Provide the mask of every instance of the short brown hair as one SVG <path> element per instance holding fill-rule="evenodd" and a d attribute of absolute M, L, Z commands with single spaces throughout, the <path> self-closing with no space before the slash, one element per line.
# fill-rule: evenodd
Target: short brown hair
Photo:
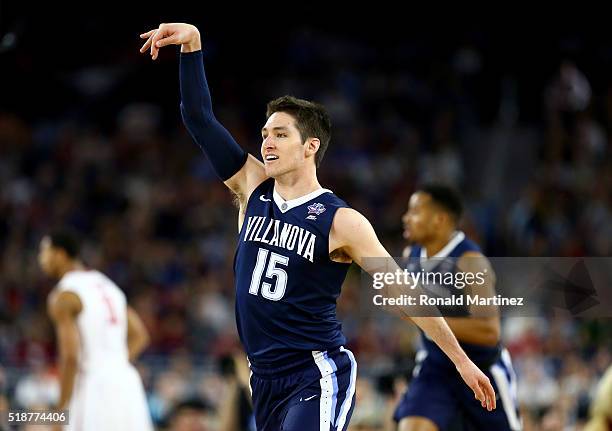
<path fill-rule="evenodd" d="M 266 119 L 276 112 L 284 112 L 294 117 L 296 121 L 296 126 L 301 136 L 303 144 L 309 138 L 318 138 L 320 142 L 320 146 L 315 156 L 315 163 L 318 168 L 328 146 L 331 136 L 331 121 L 328 113 L 324 106 L 314 102 L 286 95 L 270 101 L 267 105 Z"/>

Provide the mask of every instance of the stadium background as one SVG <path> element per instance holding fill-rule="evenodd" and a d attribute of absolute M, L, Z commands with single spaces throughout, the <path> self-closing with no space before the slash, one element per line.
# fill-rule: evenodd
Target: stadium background
<path fill-rule="evenodd" d="M 471 29 L 444 26 L 440 31 L 412 17 L 402 24 L 392 18 L 359 22 L 339 18 L 311 21 L 274 13 L 237 24 L 224 15 L 165 15 L 87 11 L 84 4 L 79 19 L 50 19 L 39 11 L 0 10 L 0 406 L 30 407 L 47 405 L 57 396 L 54 335 L 45 313 L 45 297 L 53 285 L 36 267 L 39 238 L 51 227 L 68 224 L 83 235 L 85 261 L 109 275 L 123 288 L 151 332 L 152 344 L 139 362 L 155 420 L 161 423 L 174 404 L 187 397 L 204 399 L 213 409 L 207 414 L 212 425 L 228 379 L 221 373 L 222 358 L 240 348 L 234 324 L 232 272 L 236 222 L 232 200 L 180 123 L 176 49 L 166 49 L 156 63 L 138 53 L 138 34 L 164 21 L 182 20 L 197 24 L 202 32 L 215 113 L 241 144 L 257 155 L 266 101 L 286 93 L 322 102 L 329 108 L 334 126 L 333 138 L 319 173 L 320 181 L 369 218 L 392 255 L 402 253 L 401 217 L 415 185 L 432 179 L 456 186 L 466 196 L 467 212 L 462 228 L 492 256 L 609 256 L 612 251 L 612 44 L 594 28 L 584 31 L 497 28 Z M 611 362 L 610 323 L 544 316 L 503 321 L 503 333 L 519 376 L 519 390 L 526 430 L 581 429 L 597 379 Z M 352 273 L 339 307 L 350 346 L 359 361 L 358 405 L 352 421 L 353 429 L 382 430 L 401 384 L 401 375 L 408 374 L 414 353 L 416 331 L 411 326 L 352 315 L 357 274 Z"/>

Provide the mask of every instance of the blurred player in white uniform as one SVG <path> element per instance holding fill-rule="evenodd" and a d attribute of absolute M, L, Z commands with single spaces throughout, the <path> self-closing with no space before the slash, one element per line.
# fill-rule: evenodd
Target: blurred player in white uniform
<path fill-rule="evenodd" d="M 45 274 L 60 280 L 48 297 L 48 311 L 56 329 L 59 353 L 61 394 L 57 410 L 69 409 L 69 425 L 64 429 L 79 431 L 113 431 L 132 430 L 147 431 L 153 429 L 142 382 L 138 373 L 131 363 L 148 345 L 149 339 L 146 329 L 135 311 L 127 305 L 125 295 L 114 282 L 100 272 L 87 269 L 78 258 L 79 247 L 76 238 L 69 232 L 56 232 L 43 238 L 40 244 L 39 263 Z"/>

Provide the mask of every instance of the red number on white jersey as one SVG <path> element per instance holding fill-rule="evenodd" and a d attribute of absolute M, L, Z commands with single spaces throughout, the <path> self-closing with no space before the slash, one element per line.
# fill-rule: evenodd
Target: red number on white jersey
<path fill-rule="evenodd" d="M 118 323 L 117 322 L 117 317 L 112 303 L 110 298 L 106 293 L 103 285 L 99 284 L 98 283 L 98 288 L 99 288 L 102 295 L 102 298 L 106 305 L 109 313 L 109 323 L 114 324 Z"/>

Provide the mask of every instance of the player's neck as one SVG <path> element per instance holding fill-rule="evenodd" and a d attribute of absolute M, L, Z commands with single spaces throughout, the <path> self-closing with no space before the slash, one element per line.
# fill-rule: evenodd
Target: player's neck
<path fill-rule="evenodd" d="M 275 190 L 284 200 L 292 200 L 306 195 L 312 192 L 322 188 L 316 176 L 316 171 L 314 172 L 291 172 L 275 178 Z"/>
<path fill-rule="evenodd" d="M 59 278 L 63 277 L 66 273 L 73 271 L 77 271 L 84 270 L 85 268 L 81 261 L 77 260 L 73 260 L 75 261 L 70 261 L 68 262 L 60 268 L 59 273 Z"/>
<path fill-rule="evenodd" d="M 427 252 L 427 256 L 430 257 L 434 256 L 438 253 L 449 243 L 453 236 L 456 230 L 451 230 L 446 232 L 442 235 L 440 235 L 432 239 L 423 245 Z"/>

